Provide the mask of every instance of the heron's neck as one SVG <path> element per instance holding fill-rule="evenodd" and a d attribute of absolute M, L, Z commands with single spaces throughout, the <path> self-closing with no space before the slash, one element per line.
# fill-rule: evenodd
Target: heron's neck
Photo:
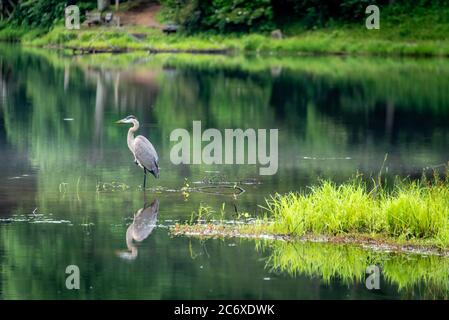
<path fill-rule="evenodd" d="M 128 134 L 127 139 L 128 146 L 132 152 L 133 150 L 132 145 L 133 145 L 135 137 L 134 138 L 134 133 L 138 130 L 139 126 L 139 122 L 137 121 L 133 121 L 133 126 L 128 130 Z"/>
<path fill-rule="evenodd" d="M 131 250 L 133 246 L 133 236 L 132 231 L 133 233 L 133 228 L 134 224 L 132 224 L 127 228 L 126 235 L 126 243 L 129 250 Z"/>
<path fill-rule="evenodd" d="M 126 234 L 126 242 L 128 250 L 131 251 L 131 255 L 134 259 L 137 255 L 137 248 L 133 243 L 133 236 L 132 231 L 133 233 L 133 227 L 134 223 L 128 227 Z"/>

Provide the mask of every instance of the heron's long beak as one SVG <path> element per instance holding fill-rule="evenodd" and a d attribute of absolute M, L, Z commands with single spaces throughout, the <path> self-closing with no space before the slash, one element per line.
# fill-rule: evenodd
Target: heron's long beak
<path fill-rule="evenodd" d="M 125 123 L 123 119 L 117 121 L 114 123 L 119 124 L 124 124 Z"/>

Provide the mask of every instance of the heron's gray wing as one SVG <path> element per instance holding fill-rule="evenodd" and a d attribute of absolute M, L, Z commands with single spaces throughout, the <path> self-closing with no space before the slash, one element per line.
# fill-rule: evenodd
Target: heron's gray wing
<path fill-rule="evenodd" d="M 134 150 L 135 156 L 139 163 L 143 166 L 149 171 L 157 178 L 159 174 L 158 155 L 154 147 L 148 139 L 140 135 L 135 138 L 134 145 Z"/>
<path fill-rule="evenodd" d="M 134 219 L 133 226 L 133 236 L 134 240 L 140 242 L 147 238 L 151 233 L 156 225 L 157 221 L 157 217 L 159 209 L 159 202 L 156 198 L 151 205 L 145 208 L 139 210 L 139 212 Z"/>

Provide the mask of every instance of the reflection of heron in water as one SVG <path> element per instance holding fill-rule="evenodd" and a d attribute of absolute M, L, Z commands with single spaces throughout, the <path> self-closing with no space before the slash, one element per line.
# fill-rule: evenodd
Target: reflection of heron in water
<path fill-rule="evenodd" d="M 128 147 L 134 156 L 134 162 L 142 168 L 144 169 L 144 181 L 143 186 L 145 189 L 146 181 L 146 174 L 148 170 L 151 173 L 157 178 L 159 178 L 159 174 L 158 155 L 154 147 L 150 141 L 145 137 L 141 135 L 134 137 L 134 133 L 138 130 L 139 126 L 138 120 L 134 116 L 130 115 L 125 118 L 118 121 L 116 123 L 124 124 L 128 124 L 132 123 L 134 125 L 128 130 L 127 141 Z"/>
<path fill-rule="evenodd" d="M 144 208 L 139 209 L 134 217 L 133 223 L 129 226 L 126 232 L 126 242 L 128 250 L 126 251 L 120 251 L 116 254 L 121 258 L 129 260 L 133 260 L 137 258 L 138 252 L 137 246 L 132 241 L 140 242 L 146 239 L 152 232 L 156 225 L 157 221 L 157 217 L 159 209 L 159 202 L 156 198 L 149 206 L 145 204 Z"/>

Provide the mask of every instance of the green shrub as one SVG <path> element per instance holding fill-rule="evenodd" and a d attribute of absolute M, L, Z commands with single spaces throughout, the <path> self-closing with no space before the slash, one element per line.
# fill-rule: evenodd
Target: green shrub
<path fill-rule="evenodd" d="M 203 30 L 207 29 L 222 32 L 233 32 L 260 31 L 269 30 L 274 27 L 272 5 L 270 0 L 256 0 L 252 1 L 234 0 L 213 0 L 208 2 L 195 0 L 162 0 L 163 7 L 169 8 L 165 10 L 167 18 L 181 25 L 188 32 Z"/>
<path fill-rule="evenodd" d="M 65 12 L 65 8 L 70 2 L 74 3 L 75 1 L 59 0 L 26 0 L 22 1 L 19 1 L 15 7 L 10 23 L 11 25 L 32 27 L 33 28 L 48 29 L 53 26 L 64 21 Z M 80 8 L 81 17 L 86 10 L 92 9 L 96 7 L 96 2 L 85 0 L 80 1 L 76 1 L 76 5 Z"/>

